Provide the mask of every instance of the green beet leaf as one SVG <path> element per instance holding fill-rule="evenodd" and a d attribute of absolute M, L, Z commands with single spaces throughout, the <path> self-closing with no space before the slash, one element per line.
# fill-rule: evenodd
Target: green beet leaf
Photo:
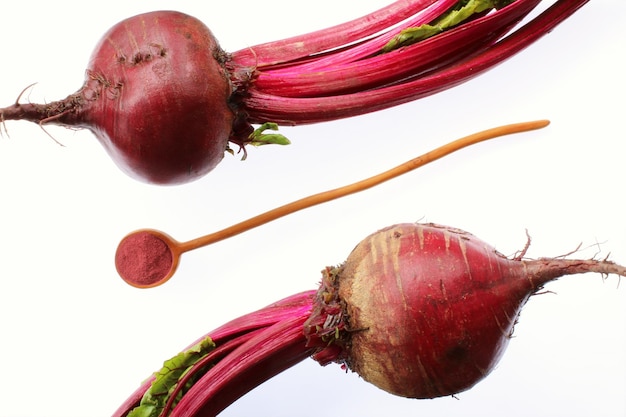
<path fill-rule="evenodd" d="M 460 1 L 451 9 L 433 22 L 415 27 L 408 28 L 403 30 L 383 47 L 383 52 L 389 52 L 398 48 L 411 45 L 435 35 L 464 22 L 474 15 L 493 8 L 498 9 L 503 7 L 513 2 L 515 0 L 467 0 Z"/>
<path fill-rule="evenodd" d="M 162 368 L 154 374 L 155 378 L 150 387 L 145 393 L 141 400 L 139 405 L 132 410 L 127 417 L 159 417 L 163 411 L 167 403 L 171 396 L 175 391 L 180 380 L 189 370 L 215 348 L 214 342 L 208 337 L 207 337 L 187 350 L 182 352 L 170 359 L 165 361 Z M 180 399 L 189 386 L 185 386 L 182 390 L 178 391 L 176 402 Z"/>

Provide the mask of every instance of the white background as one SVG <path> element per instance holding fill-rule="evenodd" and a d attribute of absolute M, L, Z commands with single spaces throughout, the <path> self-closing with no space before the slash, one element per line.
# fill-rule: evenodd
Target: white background
<path fill-rule="evenodd" d="M 624 61 L 626 53 L 626 3 L 618 0 L 592 1 L 550 35 L 496 69 L 460 87 L 414 103 L 354 119 L 282 130 L 294 143 L 288 147 L 251 149 L 247 162 L 228 156 L 214 172 L 194 184 L 167 188 L 144 185 L 121 174 L 90 133 L 50 127 L 48 131 L 65 146 L 59 146 L 37 126 L 22 122 L 6 122 L 9 134 L 0 139 L 0 417 L 107 416 L 165 360 L 204 333 L 233 318 L 301 290 L 316 288 L 322 267 L 342 262 L 357 242 L 379 228 L 399 222 L 432 221 L 466 229 L 510 255 L 524 245 L 526 228 L 534 239 L 528 256 L 554 256 L 600 242 L 601 255 L 626 264 L 626 219 L 624 215 Z M 496 370 L 476 387 L 453 398 L 420 401 L 392 397 L 334 366 L 323 368 L 309 359 L 259 388 L 224 412 L 224 416 L 450 416 L 626 416 L 626 288 L 614 277 L 583 275 L 563 279 L 547 287 L 556 294 L 533 297 L 523 312 L 510 347 Z M 85 2 L 36 0 L 3 6 L 0 15 L 1 62 L 0 105 L 10 105 L 25 86 L 37 82 L 27 99 L 39 101 L 59 99 L 81 87 L 85 65 L 99 37 L 114 23 L 133 14 L 161 8 L 174 8 L 197 16 L 209 26 L 228 52 L 341 22 L 386 5 L 386 0 L 287 2 L 283 0 L 240 0 L 216 4 L 187 0 Z M 497 125 L 548 117 L 553 123 L 543 131 L 500 139 L 466 150 L 372 190 L 305 211 L 210 247 L 184 255 L 177 275 L 164 286 L 150 290 L 132 289 L 117 277 L 112 258 L 119 239 L 134 229 L 153 226 L 183 241 L 219 229 L 289 201 L 375 174 L 458 137 Z M 584 258 L 597 254 L 595 247 L 578 253 Z"/>

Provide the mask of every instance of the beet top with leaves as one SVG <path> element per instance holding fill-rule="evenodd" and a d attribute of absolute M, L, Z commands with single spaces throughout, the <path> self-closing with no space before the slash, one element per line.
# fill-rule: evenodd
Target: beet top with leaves
<path fill-rule="evenodd" d="M 232 144 L 245 155 L 245 145 L 288 144 L 288 140 L 275 130 L 281 125 L 298 125 L 340 119 L 380 110 L 421 98 L 455 86 L 490 69 L 539 39 L 589 0 L 558 0 L 536 17 L 521 25 L 522 20 L 540 4 L 540 0 L 403 0 L 346 23 L 300 36 L 253 46 L 231 53 L 222 50 L 212 32 L 198 19 L 175 11 L 157 11 L 131 17 L 115 25 L 102 37 L 89 62 L 83 87 L 65 99 L 45 104 L 22 103 L 20 94 L 13 105 L 0 109 L 0 123 L 10 120 L 27 120 L 41 125 L 54 124 L 91 130 L 120 168 L 134 178 L 154 184 L 180 184 L 199 178 L 215 168 Z"/>
<path fill-rule="evenodd" d="M 230 322 L 202 337 L 191 346 L 164 363 L 163 368 L 142 384 L 114 413 L 113 417 L 213 417 L 246 393 L 275 375 L 310 356 L 323 365 L 335 362 L 359 374 L 363 379 L 392 394 L 412 398 L 431 398 L 452 395 L 469 389 L 488 375 L 495 367 L 510 340 L 521 309 L 532 295 L 540 291 L 544 285 L 562 276 L 589 272 L 626 276 L 626 268 L 604 259 L 524 258 L 527 247 L 512 258 L 503 256 L 490 245 L 459 229 L 432 224 L 403 223 L 384 228 L 368 236 L 358 244 L 342 265 L 324 268 L 318 290 L 299 293 Z"/>

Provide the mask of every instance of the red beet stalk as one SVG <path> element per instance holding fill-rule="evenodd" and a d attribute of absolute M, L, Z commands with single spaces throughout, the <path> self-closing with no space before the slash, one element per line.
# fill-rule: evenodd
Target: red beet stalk
<path fill-rule="evenodd" d="M 315 91 L 324 88 L 325 84 L 312 85 L 311 90 L 298 91 L 297 97 L 287 97 L 274 94 L 260 87 L 249 86 L 244 104 L 250 121 L 271 120 L 286 124 L 304 124 L 343 118 L 380 110 L 426 97 L 468 81 L 510 58 L 543 36 L 585 4 L 588 0 L 558 1 L 540 15 L 506 36 L 501 36 L 535 8 L 541 0 L 518 0 L 505 8 L 454 29 L 408 47 L 383 55 L 389 60 L 381 60 L 379 55 L 364 61 L 356 61 L 353 68 L 360 68 L 375 75 L 362 77 L 367 82 L 380 74 L 381 78 L 368 85 L 354 86 L 350 84 L 359 82 L 336 71 L 345 70 L 349 64 L 343 64 L 339 70 L 329 66 L 325 74 L 332 79 L 340 75 L 344 76 L 338 87 L 331 84 L 329 91 Z M 412 76 L 404 72 L 403 62 L 410 62 L 417 67 Z M 299 74 L 295 80 L 283 79 L 285 83 L 298 81 L 306 83 L 311 74 Z M 345 94 L 332 94 L 332 88 L 345 90 Z M 468 29 L 472 36 L 465 37 Z M 455 49 L 461 43 L 464 47 Z M 364 90 L 355 92 L 359 87 Z"/>
<path fill-rule="evenodd" d="M 391 226 L 372 234 L 358 244 L 342 265 L 324 268 L 320 289 L 299 294 L 232 322 L 209 334 L 215 341 L 217 354 L 187 370 L 186 379 L 197 377 L 196 382 L 186 390 L 174 407 L 156 415 L 207 417 L 216 415 L 254 387 L 309 356 L 324 365 L 335 362 L 359 374 L 363 379 L 392 394 L 413 398 L 431 398 L 456 394 L 469 389 L 489 374 L 501 357 L 512 335 L 521 310 L 531 296 L 542 289 L 544 285 L 562 276 L 589 272 L 626 276 L 626 268 L 607 260 L 550 258 L 531 260 L 524 258 L 525 250 L 514 258 L 505 257 L 489 245 L 467 232 L 439 225 L 406 223 Z M 147 388 L 146 383 L 113 416 L 125 417 Z M 232 349 L 228 346 L 219 350 L 225 341 L 234 343 Z M 208 361 L 213 366 L 206 371 Z"/>
<path fill-rule="evenodd" d="M 89 62 L 83 87 L 65 99 L 45 104 L 22 103 L 19 97 L 13 105 L 0 109 L 0 123 L 21 119 L 45 125 L 52 124 L 90 129 L 120 168 L 134 178 L 154 184 L 180 184 L 198 179 L 216 167 L 231 144 L 244 149 L 247 144 L 289 143 L 281 134 L 269 132 L 281 125 L 295 125 L 320 122 L 349 117 L 388 108 L 436 93 L 466 81 L 501 63 L 550 31 L 589 0 L 558 0 L 542 14 L 518 28 L 519 24 L 542 0 L 494 0 L 489 3 L 446 0 L 401 0 L 361 18 L 330 28 L 296 37 L 249 47 L 230 54 L 222 50 L 210 30 L 196 18 L 172 11 L 158 11 L 131 17 L 112 27 L 99 42 Z M 428 34 L 415 38 L 410 34 L 425 28 Z"/>
<path fill-rule="evenodd" d="M 389 5 L 352 21 L 309 33 L 288 38 L 257 45 L 251 48 L 246 48 L 232 53 L 233 60 L 242 66 L 261 68 L 279 67 L 288 62 L 292 62 L 308 58 L 329 50 L 335 49 L 345 45 L 352 44 L 396 25 L 403 21 L 423 12 L 431 5 L 444 3 L 447 8 L 451 7 L 457 1 L 423 0 L 408 0 L 404 1 L 396 1 Z"/>
<path fill-rule="evenodd" d="M 217 347 L 206 359 L 221 364 L 234 357 L 231 352 L 241 352 L 241 346 L 249 346 L 251 342 L 261 354 L 269 352 L 273 355 L 279 352 L 288 351 L 292 345 L 297 347 L 290 357 L 283 356 L 280 361 L 273 360 L 273 368 L 268 367 L 258 376 L 266 379 L 286 369 L 309 356 L 310 352 L 301 348 L 301 341 L 302 335 L 300 330 L 303 322 L 309 317 L 312 303 L 315 296 L 315 291 L 306 291 L 286 298 L 257 311 L 243 316 L 231 321 L 216 329 L 208 334 Z M 113 415 L 114 417 L 125 416 L 137 405 L 155 379 L 154 375 L 143 382 L 139 388 L 123 403 Z M 230 404 L 243 393 L 234 398 L 226 393 L 220 400 L 224 408 Z M 271 334 L 279 346 L 262 347 L 262 340 L 267 339 Z M 289 336 L 281 331 L 286 325 L 298 330 L 291 335 L 291 342 Z M 247 384 L 241 385 L 249 387 L 246 392 L 262 382 L 249 380 Z M 236 369 L 245 369 L 243 358 L 239 353 L 234 354 L 242 361 Z M 205 363 L 198 363 L 195 369 L 201 368 Z M 186 348 L 194 345 L 207 336 L 199 339 Z M 281 328 L 277 335 L 275 329 Z M 261 362 L 256 362 L 259 367 Z M 178 411 L 182 408 L 177 406 Z"/>
<path fill-rule="evenodd" d="M 249 91 L 270 92 L 276 96 L 294 97 L 313 97 L 335 95 L 380 87 L 397 82 L 404 83 L 408 79 L 445 66 L 448 61 L 454 62 L 487 45 L 491 45 L 537 5 L 541 0 L 515 2 L 501 10 L 484 16 L 448 31 L 441 35 L 432 37 L 412 45 L 385 53 L 381 53 L 386 43 L 403 29 L 395 29 L 390 35 L 384 34 L 355 47 L 300 65 L 296 63 L 276 70 L 272 69 L 257 68 L 258 75 Z M 431 16 L 425 16 L 425 21 L 417 18 L 415 24 L 407 24 L 404 28 L 421 25 L 430 22 Z M 440 3 L 443 7 L 435 11 L 440 14 L 448 8 L 445 3 Z M 354 56 L 354 50 L 361 52 L 364 56 Z"/>

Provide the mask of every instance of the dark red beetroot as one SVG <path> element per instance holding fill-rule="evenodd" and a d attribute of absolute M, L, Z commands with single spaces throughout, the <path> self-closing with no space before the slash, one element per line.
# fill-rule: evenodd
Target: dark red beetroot
<path fill-rule="evenodd" d="M 185 392 L 170 416 L 214 416 L 242 395 L 282 370 L 311 355 L 321 363 L 339 362 L 361 375 L 364 379 L 393 394 L 414 398 L 431 398 L 456 394 L 472 387 L 491 372 L 506 348 L 521 310 L 530 297 L 547 283 L 561 276 L 589 272 L 626 276 L 626 268 L 605 260 L 579 260 L 559 258 L 523 259 L 524 251 L 514 258 L 505 257 L 489 245 L 464 231 L 439 225 L 406 223 L 388 227 L 369 236 L 357 245 L 343 265 L 324 269 L 321 285 L 314 297 L 308 292 L 296 295 L 276 313 L 272 306 L 252 314 L 270 325 L 221 358 L 189 389 L 178 387 Z M 145 383 L 113 416 L 124 416 L 136 405 L 150 383 Z M 247 331 L 245 325 L 225 325 L 231 333 L 243 338 Z M 198 365 L 188 372 L 187 377 L 204 372 Z M 208 336 L 220 335 L 218 330 Z"/>
<path fill-rule="evenodd" d="M 132 17 L 117 24 L 104 36 L 94 51 L 87 70 L 87 81 L 81 92 L 84 102 L 75 114 L 78 119 L 83 118 L 84 125 L 93 131 L 120 167 L 132 176 L 155 183 L 182 183 L 202 176 L 214 168 L 222 159 L 227 146 L 234 116 L 227 104 L 231 91 L 230 84 L 223 67 L 224 53 L 207 27 L 196 18 L 177 12 L 153 12 Z"/>
<path fill-rule="evenodd" d="M 552 265 L 547 261 L 525 261 L 507 258 L 488 245 L 463 231 L 434 225 L 399 224 L 373 234 L 357 246 L 337 274 L 338 296 L 345 303 L 349 326 L 353 330 L 364 329 L 353 333 L 345 351 L 347 365 L 366 380 L 391 393 L 412 398 L 430 398 L 454 394 L 468 389 L 486 376 L 499 360 L 513 332 L 513 328 L 522 307 L 531 295 L 549 281 L 561 275 L 576 272 L 576 265 L 560 259 Z"/>
<path fill-rule="evenodd" d="M 611 263 L 591 260 L 542 259 L 522 260 L 523 253 L 512 259 L 500 254 L 491 246 L 462 230 L 430 224 L 410 224 L 396 225 L 376 232 L 358 244 L 345 263 L 336 273 L 338 296 L 345 308 L 347 327 L 352 331 L 342 354 L 347 365 L 366 380 L 391 393 L 412 398 L 430 398 L 451 395 L 469 389 L 491 372 L 505 350 L 522 307 L 546 283 L 564 275 L 591 272 L 624 274 L 625 269 Z"/>
<path fill-rule="evenodd" d="M 4 110 L 6 119 L 10 117 L 9 111 L 13 111 L 26 120 L 87 128 L 91 130 L 121 169 L 134 178 L 156 184 L 175 184 L 188 182 L 204 175 L 215 167 L 222 159 L 227 146 L 234 116 L 228 105 L 231 89 L 229 80 L 223 67 L 224 53 L 207 27 L 197 19 L 179 12 L 161 11 L 138 15 L 120 22 L 108 31 L 94 50 L 87 69 L 85 83 L 81 89 L 64 100 L 43 105 L 29 104 L 17 104 Z"/>

